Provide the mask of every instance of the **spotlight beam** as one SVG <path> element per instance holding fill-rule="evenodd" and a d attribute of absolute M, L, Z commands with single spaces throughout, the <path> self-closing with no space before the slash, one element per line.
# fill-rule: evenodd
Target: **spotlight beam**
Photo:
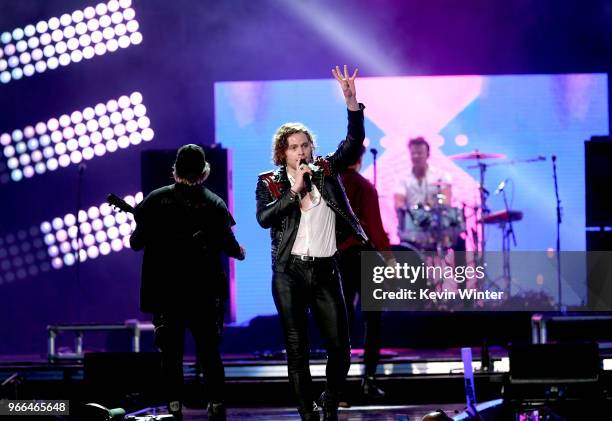
<path fill-rule="evenodd" d="M 399 67 L 394 61 L 389 59 L 389 51 L 382 49 L 371 41 L 375 38 L 364 36 L 363 28 L 350 25 L 345 17 L 339 15 L 333 10 L 326 8 L 327 3 L 302 1 L 291 1 L 277 0 L 278 5 L 285 8 L 302 20 L 340 50 L 346 53 L 354 59 L 356 65 L 361 64 L 380 75 L 401 74 Z"/>

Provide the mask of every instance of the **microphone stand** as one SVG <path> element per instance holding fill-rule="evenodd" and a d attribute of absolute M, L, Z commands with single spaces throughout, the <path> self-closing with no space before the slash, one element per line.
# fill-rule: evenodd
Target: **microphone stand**
<path fill-rule="evenodd" d="M 552 155 L 553 174 L 556 202 L 557 228 L 556 248 L 557 258 L 557 271 L 558 293 L 558 301 L 559 311 L 566 311 L 562 303 L 562 291 L 561 272 L 560 239 L 560 226 L 562 222 L 561 202 L 559 197 L 558 184 L 558 180 L 556 164 L 557 155 Z"/>
<path fill-rule="evenodd" d="M 480 201 L 481 219 L 489 213 L 489 210 L 486 205 L 486 200 L 489 193 L 484 187 L 485 172 L 488 167 L 512 165 L 523 163 L 529 163 L 541 161 L 545 161 L 546 157 L 540 155 L 532 158 L 512 160 L 512 161 L 493 163 L 485 163 L 478 159 L 476 164 L 468 166 L 469 169 L 479 169 L 480 173 L 480 186 L 479 190 L 480 196 Z M 486 247 L 485 226 L 481 222 L 481 235 L 480 242 L 481 246 L 480 251 L 480 261 L 484 263 L 484 255 Z M 476 250 L 478 250 L 478 238 L 475 238 Z M 558 208 L 558 224 L 560 224 L 560 211 Z M 556 166 L 555 168 L 555 189 L 556 187 Z M 558 207 L 561 205 L 557 194 Z M 475 232 L 478 236 L 478 226 Z M 559 265 L 558 272 L 560 272 L 560 263 Z M 559 283 L 560 281 L 560 273 L 559 275 Z M 514 233 L 513 235 L 513 241 L 514 239 Z"/>
<path fill-rule="evenodd" d="M 479 168 L 480 172 L 480 184 L 479 188 L 480 196 L 480 206 L 481 214 L 480 216 L 481 220 L 488 215 L 490 211 L 488 208 L 486 203 L 489 193 L 484 186 L 485 180 L 485 175 L 487 168 L 489 165 L 485 163 L 478 159 L 477 167 Z M 486 245 L 485 224 L 481 222 L 480 243 L 480 256 L 479 261 L 484 263 Z M 476 248 L 478 251 L 478 244 L 476 241 Z"/>
<path fill-rule="evenodd" d="M 377 153 L 378 153 L 377 149 L 371 147 L 370 151 L 372 155 L 373 161 L 373 184 L 376 189 L 377 186 Z"/>
<path fill-rule="evenodd" d="M 511 286 L 510 249 L 510 240 L 511 238 L 515 248 L 517 244 L 515 234 L 513 227 L 512 219 L 510 216 L 510 211 L 506 193 L 506 188 L 504 188 L 502 192 L 504 204 L 507 216 L 507 220 L 504 224 L 503 233 L 503 245 L 502 249 L 503 255 L 503 269 L 504 275 L 507 285 L 507 292 L 509 298 L 511 295 Z"/>

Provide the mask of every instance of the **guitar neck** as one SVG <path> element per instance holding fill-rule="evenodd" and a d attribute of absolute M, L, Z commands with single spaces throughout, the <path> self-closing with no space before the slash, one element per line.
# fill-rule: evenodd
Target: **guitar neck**
<path fill-rule="evenodd" d="M 134 207 L 129 204 L 118 196 L 112 193 L 108 195 L 107 200 L 108 203 L 113 206 L 124 212 L 130 213 L 134 214 L 135 210 Z"/>

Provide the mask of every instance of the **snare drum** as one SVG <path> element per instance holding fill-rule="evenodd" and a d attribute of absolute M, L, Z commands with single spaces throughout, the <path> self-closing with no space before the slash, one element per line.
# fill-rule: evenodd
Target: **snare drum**
<path fill-rule="evenodd" d="M 399 215 L 399 219 L 398 234 L 401 241 L 405 243 L 414 244 L 422 248 L 428 247 L 435 243 L 435 240 L 432 235 L 432 217 L 431 208 L 421 205 L 408 208 L 404 213 Z"/>

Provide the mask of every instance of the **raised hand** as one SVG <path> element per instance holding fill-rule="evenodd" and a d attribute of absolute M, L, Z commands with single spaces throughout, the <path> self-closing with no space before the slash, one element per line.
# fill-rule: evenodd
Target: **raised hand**
<path fill-rule="evenodd" d="M 355 80 L 358 72 L 358 68 L 356 68 L 350 77 L 348 71 L 348 66 L 344 64 L 344 73 L 341 72 L 339 66 L 336 66 L 335 69 L 332 69 L 332 73 L 334 77 L 339 83 L 342 89 L 345 99 L 347 106 L 350 110 L 355 111 L 359 110 L 359 105 L 356 97 Z"/>

